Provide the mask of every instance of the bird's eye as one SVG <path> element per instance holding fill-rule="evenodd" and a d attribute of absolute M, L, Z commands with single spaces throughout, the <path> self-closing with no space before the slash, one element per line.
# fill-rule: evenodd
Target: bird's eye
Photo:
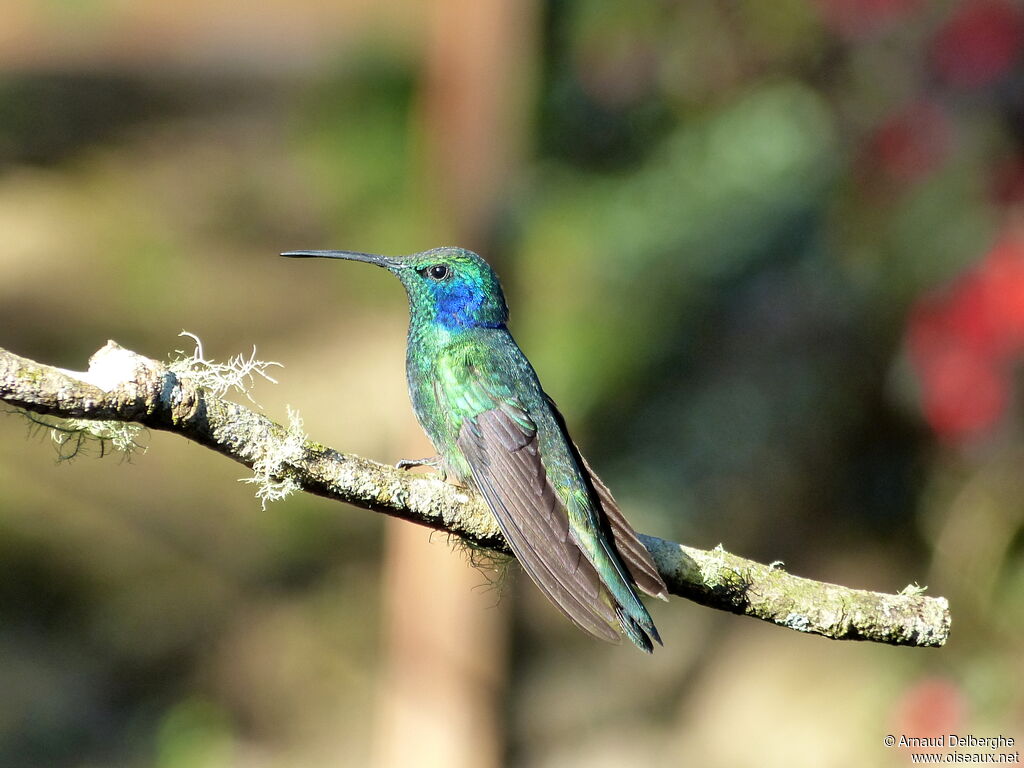
<path fill-rule="evenodd" d="M 436 281 L 444 281 L 450 274 L 450 270 L 448 266 L 444 264 L 436 264 L 426 268 L 426 274 L 432 279 Z"/>

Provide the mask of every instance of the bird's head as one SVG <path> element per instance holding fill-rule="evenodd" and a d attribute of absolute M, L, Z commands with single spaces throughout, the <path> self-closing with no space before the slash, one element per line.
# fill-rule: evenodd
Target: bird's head
<path fill-rule="evenodd" d="M 491 267 L 478 255 L 465 249 L 454 247 L 443 247 L 407 256 L 393 257 L 346 251 L 294 251 L 280 254 L 287 257 L 313 257 L 334 258 L 367 262 L 383 267 L 397 276 L 406 288 L 414 322 L 428 322 L 451 332 L 472 327 L 502 327 L 508 319 L 508 312 L 499 280 Z"/>

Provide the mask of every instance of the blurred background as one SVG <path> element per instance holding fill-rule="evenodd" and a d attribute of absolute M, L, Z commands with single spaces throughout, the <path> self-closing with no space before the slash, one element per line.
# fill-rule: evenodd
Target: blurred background
<path fill-rule="evenodd" d="M 1024 737 L 1024 439 L 1018 370 L 1024 355 L 1024 4 L 1007 0 L 679 0 L 540 3 L 536 0 L 161 2 L 0 0 L 0 347 L 76 370 L 109 338 L 156 359 L 192 347 L 179 331 L 198 333 L 213 359 L 251 350 L 286 366 L 253 394 L 276 421 L 297 408 L 312 439 L 387 462 L 431 454 L 404 394 L 405 296 L 388 275 L 361 265 L 277 260 L 281 249 L 332 247 L 401 254 L 454 243 L 480 250 L 500 271 L 512 310 L 512 328 L 585 450 L 639 530 L 703 547 L 725 548 L 815 579 L 892 592 L 915 581 L 950 599 L 955 622 L 948 647 L 930 651 L 827 641 L 676 601 L 652 606 L 666 646 L 652 657 L 587 639 L 547 604 L 526 578 L 471 558 L 442 535 L 312 497 L 294 497 L 261 510 L 240 466 L 173 436 L 149 433 L 145 455 L 57 461 L 52 442 L 17 415 L 0 415 L 0 765 L 20 768 L 289 766 L 901 766 L 910 756 L 882 746 L 885 734 Z"/>

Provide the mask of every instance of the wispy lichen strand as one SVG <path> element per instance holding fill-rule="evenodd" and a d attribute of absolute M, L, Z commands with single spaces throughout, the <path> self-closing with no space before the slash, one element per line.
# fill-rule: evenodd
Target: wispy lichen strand
<path fill-rule="evenodd" d="M 33 432 L 46 431 L 56 450 L 58 461 L 69 461 L 84 454 L 95 453 L 102 457 L 113 451 L 130 460 L 136 452 L 145 452 L 146 447 L 141 441 L 141 436 L 145 431 L 144 427 L 136 423 L 112 420 L 91 420 L 79 418 L 64 418 L 27 413 Z"/>
<path fill-rule="evenodd" d="M 271 502 L 282 500 L 300 489 L 300 485 L 290 472 L 288 468 L 291 463 L 301 460 L 304 447 L 308 440 L 303 430 L 303 420 L 298 412 L 287 406 L 287 412 L 289 423 L 284 439 L 270 443 L 262 455 L 253 462 L 253 476 L 240 479 L 243 482 L 257 485 L 255 496 L 260 500 L 263 510 Z"/>
<path fill-rule="evenodd" d="M 281 363 L 256 359 L 256 349 L 254 345 L 249 357 L 240 354 L 233 356 L 225 364 L 206 359 L 202 343 L 198 336 L 187 331 L 183 331 L 178 335 L 191 338 L 196 346 L 191 353 L 176 349 L 177 356 L 166 367 L 181 378 L 190 380 L 196 387 L 206 390 L 216 397 L 221 397 L 232 391 L 242 394 L 252 403 L 256 404 L 249 391 L 257 376 L 273 383 L 278 382 L 266 372 L 269 367 L 283 367 Z"/>
<path fill-rule="evenodd" d="M 177 356 L 168 364 L 168 370 L 214 397 L 220 398 L 233 391 L 242 395 L 253 404 L 257 404 L 250 391 L 257 376 L 276 384 L 278 382 L 266 372 L 269 367 L 284 367 L 279 362 L 257 360 L 255 345 L 248 357 L 240 354 L 232 357 L 224 364 L 206 358 L 201 339 L 193 333 L 183 331 L 178 335 L 190 338 L 195 346 L 191 353 L 176 349 Z M 239 479 L 243 482 L 256 485 L 256 496 L 265 510 L 268 503 L 282 500 L 301 488 L 286 469 L 289 462 L 296 458 L 307 440 L 299 413 L 287 407 L 289 424 L 284 441 L 267 441 L 262 450 L 255 450 L 252 462 L 253 476 Z"/>
<path fill-rule="evenodd" d="M 80 443 L 83 438 L 99 441 L 103 453 L 105 444 L 109 444 L 117 451 L 129 457 L 137 451 L 145 451 L 145 446 L 138 441 L 144 429 L 140 424 L 107 420 L 92 421 L 85 419 L 66 419 L 51 425 L 51 438 L 58 447 L 58 452 L 64 454 L 64 450 L 72 443 L 77 443 L 73 453 L 78 454 L 84 446 Z M 63 455 L 62 458 L 71 458 L 71 455 Z"/>

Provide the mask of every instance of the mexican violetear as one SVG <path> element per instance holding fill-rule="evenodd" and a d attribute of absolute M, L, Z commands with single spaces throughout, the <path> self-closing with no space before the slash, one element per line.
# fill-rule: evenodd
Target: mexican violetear
<path fill-rule="evenodd" d="M 481 492 L 517 558 L 546 596 L 580 628 L 603 640 L 618 641 L 621 632 L 644 651 L 652 651 L 652 640 L 661 642 L 656 628 L 637 591 L 667 600 L 667 589 L 649 554 L 619 510 L 610 492 L 587 464 L 570 437 L 561 414 L 541 386 L 535 372 L 506 327 L 508 311 L 497 275 L 481 257 L 462 248 L 444 247 L 400 258 L 345 251 L 291 251 L 282 256 L 336 258 L 373 263 L 398 276 L 407 291 L 410 308 L 407 354 L 407 383 L 417 418 L 438 452 L 438 468 Z"/>

